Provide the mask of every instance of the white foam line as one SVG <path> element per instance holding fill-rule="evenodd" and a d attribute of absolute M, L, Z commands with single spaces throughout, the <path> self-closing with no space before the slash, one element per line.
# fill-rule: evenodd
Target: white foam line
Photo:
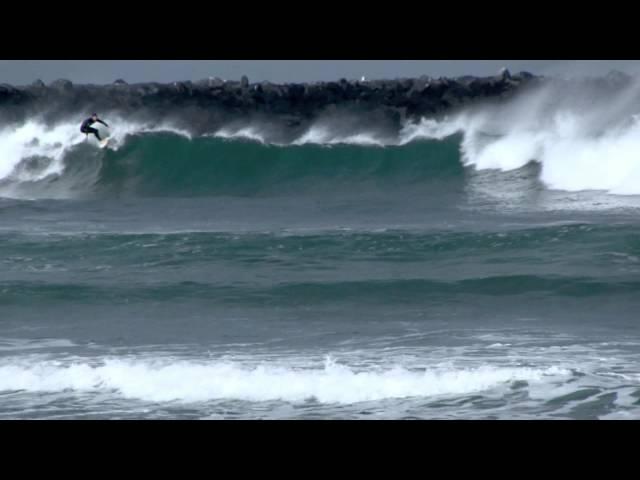
<path fill-rule="evenodd" d="M 97 363 L 49 361 L 4 361 L 0 367 L 0 391 L 56 392 L 70 390 L 78 392 L 111 391 L 128 398 L 157 402 L 173 401 L 190 402 L 224 399 L 234 399 L 250 401 L 266 401 L 277 400 L 297 402 L 313 399 L 322 403 L 339 403 L 344 404 L 393 398 L 426 397 L 441 395 L 456 395 L 487 390 L 507 385 L 515 381 L 542 382 L 548 377 L 564 376 L 570 372 L 555 367 L 542 369 L 498 367 L 483 367 L 472 369 L 440 369 L 416 371 L 398 366 L 382 370 L 358 370 L 327 360 L 322 368 L 297 368 L 264 363 L 253 367 L 235 362 L 212 361 L 206 362 L 187 361 L 106 359 Z"/>

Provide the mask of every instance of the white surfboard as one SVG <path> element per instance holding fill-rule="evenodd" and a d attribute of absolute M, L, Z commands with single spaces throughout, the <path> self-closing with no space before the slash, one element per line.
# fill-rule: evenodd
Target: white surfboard
<path fill-rule="evenodd" d="M 108 137 L 104 139 L 99 143 L 101 149 L 103 149 L 108 145 L 109 141 L 109 137 Z"/>

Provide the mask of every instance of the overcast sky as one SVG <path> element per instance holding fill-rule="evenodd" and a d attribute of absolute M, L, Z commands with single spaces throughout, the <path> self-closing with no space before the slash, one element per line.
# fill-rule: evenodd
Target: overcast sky
<path fill-rule="evenodd" d="M 337 80 L 341 78 L 355 79 L 364 76 L 371 79 L 386 78 L 429 76 L 492 75 L 504 66 L 515 72 L 526 70 L 536 74 L 557 75 L 584 75 L 605 74 L 613 69 L 635 73 L 640 71 L 640 61 L 578 61 L 546 60 L 467 60 L 435 61 L 425 60 L 405 61 L 383 60 L 236 60 L 165 60 L 159 61 L 107 60 L 0 60 L 0 82 L 21 85 L 40 79 L 47 83 L 60 78 L 66 78 L 76 83 L 111 83 L 120 77 L 128 82 L 196 80 L 216 76 L 229 80 L 236 80 L 246 74 L 251 81 L 294 82 Z"/>

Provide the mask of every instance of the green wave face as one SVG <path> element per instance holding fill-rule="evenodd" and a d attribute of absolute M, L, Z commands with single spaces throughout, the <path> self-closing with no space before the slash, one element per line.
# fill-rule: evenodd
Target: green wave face
<path fill-rule="evenodd" d="M 361 188 L 365 186 L 383 188 L 426 182 L 461 178 L 464 172 L 459 153 L 460 137 L 451 137 L 443 141 L 416 142 L 401 146 L 378 147 L 351 145 L 300 145 L 278 146 L 249 141 L 227 140 L 209 137 L 189 138 L 167 133 L 152 133 L 129 136 L 120 148 L 99 150 L 87 144 L 76 145 L 65 154 L 63 171 L 34 182 L 5 179 L 0 186 L 31 193 L 37 197 L 65 192 L 71 194 L 125 194 L 145 196 L 174 196 L 229 195 L 247 196 L 332 188 Z M 46 159 L 25 159 L 25 168 L 42 169 L 47 167 Z"/>

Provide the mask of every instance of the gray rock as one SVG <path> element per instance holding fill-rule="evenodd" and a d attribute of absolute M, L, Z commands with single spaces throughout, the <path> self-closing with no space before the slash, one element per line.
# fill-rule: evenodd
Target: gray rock
<path fill-rule="evenodd" d="M 511 74 L 509 70 L 505 67 L 504 67 L 500 70 L 499 75 L 505 80 L 509 79 L 511 78 Z"/>
<path fill-rule="evenodd" d="M 199 81 L 195 84 L 197 87 L 210 89 L 215 88 L 222 88 L 225 83 L 223 80 L 218 77 L 209 77 Z"/>
<path fill-rule="evenodd" d="M 71 92 L 73 89 L 73 84 L 70 80 L 66 79 L 60 79 L 51 83 L 50 88 L 56 91 L 61 92 Z"/>
<path fill-rule="evenodd" d="M 159 118 L 165 115 L 182 118 L 183 123 L 192 124 L 196 119 L 199 125 L 209 125 L 213 122 L 226 121 L 230 118 L 247 118 L 256 113 L 263 118 L 271 117 L 278 123 L 286 117 L 309 122 L 331 109 L 369 115 L 384 114 L 396 121 L 403 118 L 441 113 L 452 107 L 466 104 L 473 101 L 500 97 L 518 91 L 521 85 L 530 82 L 536 85 L 541 79 L 525 72 L 515 76 L 503 71 L 501 75 L 492 77 L 475 77 L 465 76 L 455 79 L 444 78 L 434 79 L 427 76 L 394 80 L 369 80 L 365 82 L 343 79 L 333 82 L 316 82 L 301 84 L 275 84 L 268 82 L 251 84 L 245 75 L 240 81 L 228 82 L 216 77 L 210 77 L 197 82 L 147 83 L 128 84 L 120 79 L 110 85 L 74 85 L 68 80 L 57 80 L 47 88 L 41 81 L 21 90 L 6 84 L 0 88 L 0 112 L 4 105 L 15 107 L 14 111 L 23 111 L 25 115 L 42 112 L 47 115 L 63 117 L 80 109 L 120 112 L 124 115 L 134 114 L 143 117 Z M 598 88 L 610 88 L 620 82 L 618 75 L 609 80 L 599 78 Z"/>

